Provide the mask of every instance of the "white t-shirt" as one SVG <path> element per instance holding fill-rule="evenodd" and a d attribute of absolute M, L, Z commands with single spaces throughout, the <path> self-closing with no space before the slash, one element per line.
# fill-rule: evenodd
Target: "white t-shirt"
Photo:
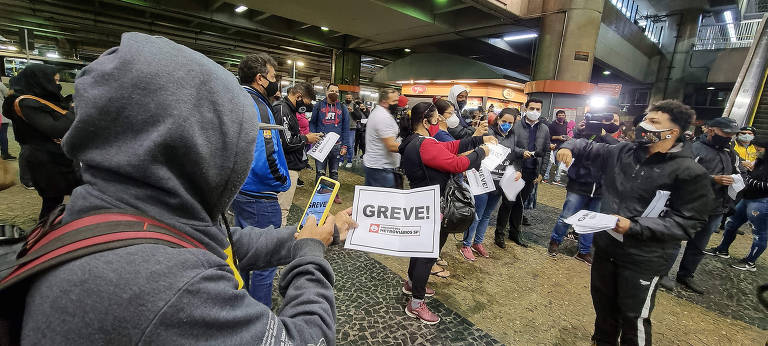
<path fill-rule="evenodd" d="M 371 168 L 395 168 L 399 166 L 400 160 L 400 154 L 391 152 L 387 148 L 386 144 L 383 142 L 383 138 L 391 137 L 395 138 L 398 143 L 399 127 L 396 121 L 386 108 L 377 105 L 371 112 L 368 118 L 365 136 L 365 153 L 363 159 L 365 166 Z"/>

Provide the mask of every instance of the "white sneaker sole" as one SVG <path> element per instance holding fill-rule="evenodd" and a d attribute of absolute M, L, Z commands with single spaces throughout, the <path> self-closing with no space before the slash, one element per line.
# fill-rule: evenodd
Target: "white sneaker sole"
<path fill-rule="evenodd" d="M 476 259 L 477 258 L 473 259 L 467 258 L 460 250 L 459 252 L 465 260 L 472 262 L 474 262 Z"/>
<path fill-rule="evenodd" d="M 417 315 L 412 313 L 408 310 L 408 306 L 406 306 L 405 309 L 405 313 L 410 317 L 419 319 L 422 323 L 429 325 L 433 325 L 438 323 L 440 321 L 439 317 L 437 321 L 432 322 L 423 320 L 418 316 Z M 410 302 L 406 303 L 409 304 L 410 304 Z"/>
<path fill-rule="evenodd" d="M 731 267 L 738 270 L 747 271 L 756 272 L 756 268 L 754 267 L 740 267 L 734 266 L 732 265 Z"/>
<path fill-rule="evenodd" d="M 401 289 L 403 293 L 408 295 L 412 295 L 412 292 L 405 289 L 405 287 L 402 287 Z M 430 297 L 434 296 L 434 293 L 430 294 L 431 293 L 425 293 L 425 297 Z"/>

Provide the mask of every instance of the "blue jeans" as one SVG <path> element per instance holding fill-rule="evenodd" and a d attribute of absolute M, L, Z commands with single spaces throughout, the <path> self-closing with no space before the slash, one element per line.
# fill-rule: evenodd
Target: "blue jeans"
<path fill-rule="evenodd" d="M 353 143 L 352 147 L 349 147 L 346 154 L 341 160 L 341 162 L 344 162 L 351 163 L 354 158 L 355 154 L 355 145 L 354 147 L 355 139 L 355 134 L 356 130 L 354 129 L 350 129 L 350 143 Z"/>
<path fill-rule="evenodd" d="M 470 246 L 474 244 L 480 244 L 484 241 L 484 237 L 488 227 L 490 216 L 498 204 L 501 197 L 501 195 L 497 190 L 479 195 L 475 195 L 476 218 L 470 226 L 464 233 L 463 242 L 463 246 Z"/>
<path fill-rule="evenodd" d="M 550 160 L 547 168 L 543 177 L 544 180 L 549 180 L 550 175 L 550 171 L 554 165 L 555 175 L 554 180 L 558 182 L 560 181 L 561 175 L 560 164 L 558 161 L 554 160 Z"/>
<path fill-rule="evenodd" d="M 718 251 L 727 252 L 731 244 L 735 240 L 738 228 L 748 221 L 753 225 L 753 242 L 748 255 L 743 259 L 748 262 L 755 263 L 756 261 L 766 248 L 768 237 L 768 198 L 761 198 L 763 199 L 742 200 L 734 207 L 733 214 L 727 221 L 725 226 L 725 230 L 721 244 L 717 248 Z"/>
<path fill-rule="evenodd" d="M 247 231 L 256 232 L 265 231 L 261 229 L 273 226 L 278 229 L 281 225 L 281 210 L 278 200 L 258 199 L 245 196 L 238 193 L 232 203 L 232 209 L 235 215 L 235 225 L 244 229 L 249 226 L 257 228 L 246 229 Z M 271 308 L 272 302 L 272 289 L 276 268 L 272 267 L 261 270 L 256 270 L 251 272 L 250 276 L 241 274 L 243 278 L 248 278 L 247 287 L 250 295 L 256 300 Z"/>
<path fill-rule="evenodd" d="M 390 188 L 395 188 L 395 178 L 394 174 L 391 169 L 384 169 L 372 168 L 365 166 L 365 185 L 368 186 Z"/>
<path fill-rule="evenodd" d="M 537 202 L 537 194 L 538 184 L 536 184 L 530 183 L 534 185 L 533 186 L 531 191 L 529 195 L 525 196 L 524 203 L 524 209 L 527 210 L 531 210 L 536 208 Z"/>
<path fill-rule="evenodd" d="M 705 250 L 711 236 L 719 226 L 723 217 L 723 214 L 717 214 L 715 215 L 710 215 L 706 224 L 696 233 L 692 239 L 688 240 L 679 268 L 677 276 L 678 279 L 687 278 L 692 278 L 697 268 L 704 256 L 703 250 Z"/>
<path fill-rule="evenodd" d="M 552 231 L 551 240 L 559 244 L 563 241 L 569 227 L 569 225 L 563 221 L 577 212 L 584 209 L 592 211 L 600 212 L 601 198 L 597 197 L 592 197 L 570 192 L 567 193 L 563 209 Z M 594 235 L 591 232 L 586 234 L 579 234 L 579 253 L 583 254 L 587 254 L 591 252 L 591 247 Z"/>
<path fill-rule="evenodd" d="M 321 177 L 326 175 L 326 166 L 328 169 L 328 176 L 332 179 L 338 181 L 338 170 L 340 162 L 340 156 L 341 144 L 337 143 L 333 148 L 324 161 L 315 160 L 316 168 L 316 183 Z"/>

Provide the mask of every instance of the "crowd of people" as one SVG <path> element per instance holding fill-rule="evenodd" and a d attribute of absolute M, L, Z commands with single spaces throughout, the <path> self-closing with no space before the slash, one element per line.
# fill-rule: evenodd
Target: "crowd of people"
<path fill-rule="evenodd" d="M 578 238 L 577 259 L 591 266 L 591 291 L 596 317 L 593 341 L 598 344 L 650 344 L 650 317 L 659 285 L 675 288 L 668 275 L 684 240 L 688 242 L 675 280 L 693 291 L 705 292 L 692 278 L 704 254 L 728 258 L 730 245 L 743 223 L 750 222 L 755 236 L 749 254 L 732 267 L 753 272 L 768 240 L 768 165 L 763 158 L 767 143 L 755 140 L 756 130 L 724 117 L 712 120 L 697 139 L 685 135 L 696 116 L 690 108 L 675 100 L 657 101 L 630 126 L 621 122 L 618 107 L 590 111 L 578 124 L 561 111 L 543 116 L 544 101 L 531 97 L 519 108 L 467 108 L 468 88 L 455 84 L 446 96 L 409 106 L 397 89 L 382 89 L 372 110 L 350 92 L 341 97 L 339 85 L 330 83 L 319 101 L 312 84 L 296 81 L 281 99 L 275 60 L 264 52 L 246 56 L 240 63 L 237 77 L 202 55 L 164 38 L 128 32 L 119 44 L 82 70 L 75 82 L 74 103 L 64 101 L 54 67 L 32 63 L 12 79 L 1 110 L 21 147 L 19 164 L 42 199 L 38 228 L 63 227 L 102 210 L 130 210 L 145 214 L 201 243 L 205 250 L 176 248 L 148 243 L 110 249 L 58 265 L 29 281 L 20 338 L 27 343 L 61 343 L 85 339 L 103 343 L 131 340 L 141 344 L 206 340 L 223 344 L 261 341 L 266 344 L 333 343 L 335 339 L 335 306 L 332 269 L 322 254 L 326 245 L 342 242 L 355 225 L 350 208 L 328 218 L 323 226 L 309 221 L 300 233 L 287 220 L 302 170 L 314 167 L 317 180 L 326 175 L 337 181 L 340 165 L 351 166 L 361 152 L 366 185 L 387 188 L 414 188 L 464 182 L 462 173 L 479 168 L 493 146 L 505 146 L 510 152 L 490 173 L 496 190 L 474 196 L 475 219 L 463 232 L 459 253 L 468 262 L 492 256 L 483 241 L 493 213 L 497 213 L 494 244 L 502 250 L 511 242 L 525 248 L 525 210 L 535 207 L 537 185 L 547 181 L 560 185 L 566 175 L 566 197 L 545 253 L 555 258 L 565 237 Z M 427 324 L 439 323 L 440 317 L 428 308 L 425 298 L 436 294 L 428 285 L 430 276 L 451 277 L 443 258 L 411 258 L 401 291 L 411 296 L 404 313 Z M 593 234 L 569 234 L 566 219 L 582 209 L 618 216 L 614 230 Z M 309 162 L 308 149 L 331 132 L 340 135 L 326 159 Z M 501 192 L 500 181 L 511 170 L 526 185 L 513 200 Z M 667 210 L 656 218 L 643 214 L 659 191 L 668 191 Z M 276 314 L 270 311 L 276 267 L 284 266 L 278 282 L 283 304 Z M 722 243 L 713 249 L 705 247 L 726 218 Z M 742 176 L 745 188 L 734 201 L 727 191 Z M 441 250 L 448 239 L 449 230 L 439 229 Z M 236 228 L 228 226 L 226 212 L 232 212 Z M 177 85 L 176 80 L 193 81 L 194 88 Z M 59 207 L 66 195 L 72 195 L 67 206 Z M 3 145 L 3 159 L 13 159 Z"/>

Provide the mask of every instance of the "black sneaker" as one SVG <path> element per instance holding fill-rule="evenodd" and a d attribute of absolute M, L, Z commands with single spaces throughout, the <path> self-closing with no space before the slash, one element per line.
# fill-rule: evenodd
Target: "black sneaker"
<path fill-rule="evenodd" d="M 744 260 L 740 260 L 737 264 L 732 264 L 731 267 L 741 270 L 746 271 L 750 271 L 754 272 L 756 271 L 756 267 L 755 263 L 751 262 L 748 262 Z"/>
<path fill-rule="evenodd" d="M 558 250 L 559 244 L 553 240 L 550 240 L 547 252 L 550 257 L 556 257 L 558 253 Z"/>
<path fill-rule="evenodd" d="M 697 283 L 694 281 L 692 277 L 682 278 L 677 276 L 676 280 L 677 282 L 686 287 L 692 291 L 698 294 L 703 294 L 705 293 L 705 289 Z"/>
<path fill-rule="evenodd" d="M 296 181 L 297 187 L 303 187 L 305 185 L 303 181 L 301 179 L 297 179 L 297 183 Z"/>
<path fill-rule="evenodd" d="M 716 247 L 708 249 L 701 251 L 704 253 L 708 255 L 715 256 L 723 258 L 730 258 L 730 256 L 728 252 L 723 252 L 719 251 Z"/>
<path fill-rule="evenodd" d="M 666 275 L 659 280 L 659 285 L 666 290 L 671 292 L 675 290 L 676 286 L 675 282 L 668 276 Z"/>
<path fill-rule="evenodd" d="M 528 218 L 526 217 L 528 216 L 523 216 L 522 221 L 522 225 L 526 226 L 530 226 L 531 224 Z"/>

